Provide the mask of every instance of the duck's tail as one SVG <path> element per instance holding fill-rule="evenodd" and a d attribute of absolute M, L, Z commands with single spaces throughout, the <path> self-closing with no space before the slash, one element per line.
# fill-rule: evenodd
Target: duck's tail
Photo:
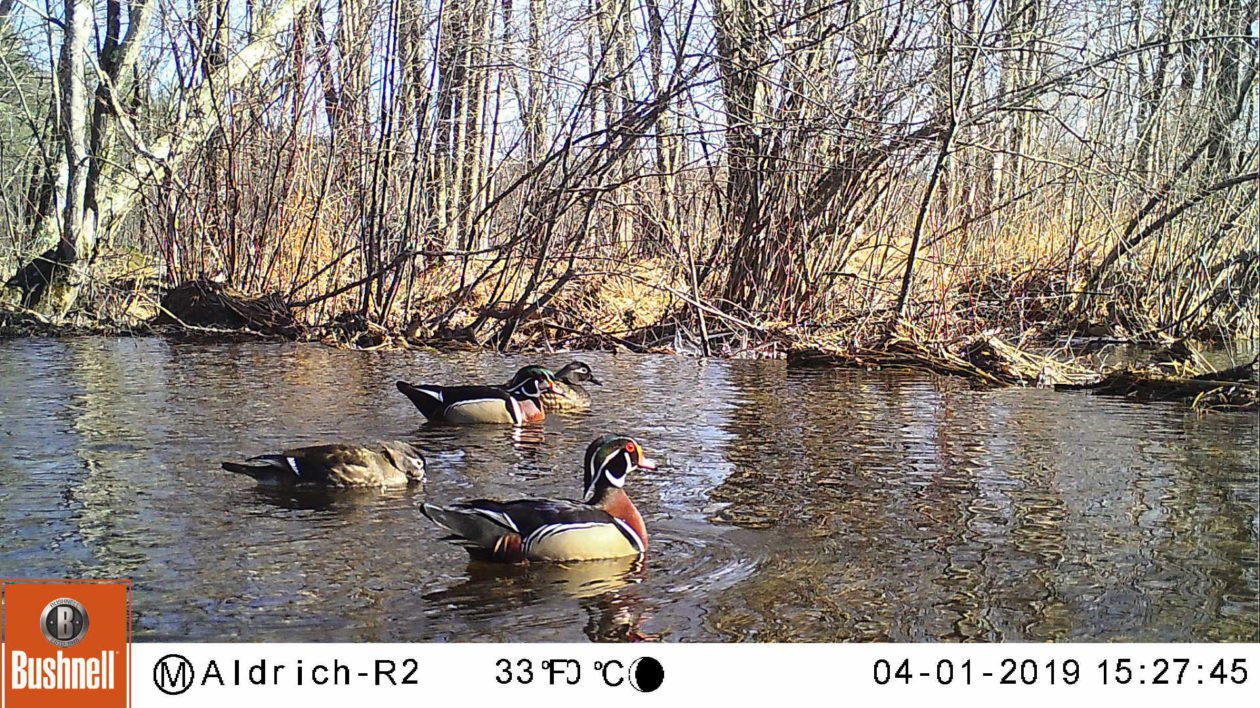
<path fill-rule="evenodd" d="M 396 386 L 399 391 L 404 394 L 427 419 L 434 420 L 441 420 L 442 412 L 446 407 L 441 387 L 426 385 L 415 386 L 403 381 L 397 381 Z"/>
<path fill-rule="evenodd" d="M 422 512 L 432 521 L 455 536 L 475 557 L 489 554 L 495 560 L 512 562 L 522 560 L 521 550 L 522 540 L 520 534 L 511 527 L 512 522 L 500 513 L 471 507 L 441 507 L 426 503 L 422 507 Z"/>

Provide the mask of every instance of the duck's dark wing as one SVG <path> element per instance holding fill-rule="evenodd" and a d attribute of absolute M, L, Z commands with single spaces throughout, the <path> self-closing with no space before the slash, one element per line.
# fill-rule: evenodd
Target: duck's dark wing
<path fill-rule="evenodd" d="M 399 391 L 406 395 L 425 417 L 431 420 L 445 420 L 453 422 L 493 422 L 497 420 L 508 422 L 517 422 L 512 399 L 506 389 L 490 386 L 460 386 L 412 385 L 398 380 L 396 384 Z"/>
<path fill-rule="evenodd" d="M 479 399 L 491 399 L 505 401 L 510 401 L 510 395 L 506 389 L 494 386 L 472 385 L 465 386 L 433 387 L 426 387 L 440 390 L 448 404 L 460 401 L 465 401 Z"/>
<path fill-rule="evenodd" d="M 303 467 L 298 458 L 285 454 L 262 455 L 249 458 L 246 464 L 226 461 L 221 462 L 223 469 L 240 474 L 250 476 L 263 485 L 294 486 L 312 478 L 308 464 L 306 469 L 307 477 L 303 478 Z"/>
<path fill-rule="evenodd" d="M 421 413 L 428 419 L 440 419 L 442 412 L 445 408 L 443 387 L 424 385 L 416 386 L 400 380 L 396 382 L 397 389 L 406 396 Z"/>
<path fill-rule="evenodd" d="M 493 548 L 505 534 L 515 534 L 524 538 L 548 523 L 563 522 L 581 523 L 591 521 L 609 522 L 611 518 L 606 512 L 591 506 L 565 500 L 523 500 L 508 502 L 480 499 L 441 507 L 429 503 L 422 506 L 423 513 L 436 523 L 471 544 L 485 548 Z"/>
<path fill-rule="evenodd" d="M 261 484 L 270 485 L 292 485 L 298 478 L 298 473 L 295 462 L 291 465 L 289 459 L 282 455 L 269 455 L 250 458 L 248 462 L 254 464 L 249 464 L 227 461 L 221 463 L 222 468 L 228 471 L 249 476 Z"/>
<path fill-rule="evenodd" d="M 541 499 L 529 499 L 506 502 L 500 502 L 489 500 L 474 500 L 456 505 L 457 508 L 473 508 L 501 516 L 511 520 L 514 530 L 525 537 L 532 535 L 542 527 L 550 525 L 601 523 L 612 523 L 613 517 L 602 509 L 588 504 L 567 500 Z"/>
<path fill-rule="evenodd" d="M 617 549 L 613 556 L 643 551 L 643 543 L 628 525 L 595 506 L 566 500 L 537 499 L 502 502 L 490 500 L 475 500 L 445 507 L 424 504 L 423 511 L 429 518 L 461 539 L 475 557 L 484 556 L 489 559 L 515 561 L 531 557 L 550 557 L 555 560 L 609 557 L 606 549 L 610 547 Z M 572 541 L 578 544 L 577 548 L 567 547 L 559 551 L 560 541 Z M 588 549 L 580 548 L 584 540 L 596 545 Z"/>

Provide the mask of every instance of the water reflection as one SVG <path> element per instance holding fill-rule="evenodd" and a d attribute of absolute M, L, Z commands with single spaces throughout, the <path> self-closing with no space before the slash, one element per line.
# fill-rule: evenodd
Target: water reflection
<path fill-rule="evenodd" d="M 462 582 L 424 596 L 427 601 L 447 607 L 451 613 L 475 624 L 501 622 L 503 615 L 528 618 L 532 607 L 546 603 L 573 604 L 576 618 L 578 609 L 586 619 L 583 632 L 590 641 L 643 641 L 657 638 L 640 631 L 648 610 L 634 588 L 645 576 L 643 561 L 635 557 L 567 564 L 509 565 L 469 562 Z"/>
<path fill-rule="evenodd" d="M 427 426 L 392 381 L 498 381 L 537 357 L 401 352 L 354 353 L 296 344 L 174 344 L 159 339 L 85 339 L 0 341 L 0 576 L 132 577 L 139 639 L 375 641 L 904 640 L 1257 640 L 1257 433 L 1255 417 L 1220 415 L 1198 418 L 1180 408 L 1033 390 L 974 391 L 958 381 L 890 373 L 788 371 L 779 362 L 716 362 L 660 356 L 583 355 L 604 382 L 591 410 L 520 428 Z M 652 548 L 646 561 L 515 567 L 473 564 L 417 511 L 424 500 L 580 496 L 582 451 L 594 436 L 611 431 L 632 434 L 662 465 L 633 477 L 627 486 L 649 525 Z M 261 489 L 218 468 L 218 461 L 301 444 L 399 438 L 419 445 L 429 462 L 426 483 L 407 489 L 298 493 Z"/>
<path fill-rule="evenodd" d="M 373 506 L 392 501 L 405 501 L 420 489 L 421 484 L 381 488 L 347 488 L 341 489 L 295 488 L 284 488 L 260 485 L 254 487 L 247 493 L 249 506 L 268 505 L 291 511 L 312 511 L 335 515 L 348 522 L 366 513 L 371 514 Z"/>

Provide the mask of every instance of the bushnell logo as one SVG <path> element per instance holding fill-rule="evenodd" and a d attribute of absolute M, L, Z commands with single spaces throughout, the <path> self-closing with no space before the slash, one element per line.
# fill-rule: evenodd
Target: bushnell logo
<path fill-rule="evenodd" d="M 73 599 L 63 597 L 50 602 L 44 609 L 40 618 L 41 629 L 44 637 L 52 644 L 58 647 L 67 648 L 78 644 L 87 633 L 89 622 L 86 610 L 81 603 Z"/>
<path fill-rule="evenodd" d="M 0 703 L 6 708 L 44 708 L 48 706 L 77 706 L 81 708 L 125 708 L 129 703 L 130 586 L 126 580 L 48 580 L 0 579 L 0 620 L 4 641 L 0 653 L 3 669 L 0 684 Z"/>

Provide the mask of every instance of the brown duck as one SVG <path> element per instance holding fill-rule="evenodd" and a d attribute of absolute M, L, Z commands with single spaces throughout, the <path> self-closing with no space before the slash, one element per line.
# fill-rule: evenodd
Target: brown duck
<path fill-rule="evenodd" d="M 224 461 L 221 466 L 226 470 L 253 477 L 260 485 L 282 487 L 316 487 L 331 488 L 400 486 L 422 480 L 425 473 L 425 459 L 411 444 L 398 441 L 382 441 L 371 447 L 340 444 L 318 445 L 291 449 L 278 454 L 256 456 L 248 459 L 247 464 Z"/>

